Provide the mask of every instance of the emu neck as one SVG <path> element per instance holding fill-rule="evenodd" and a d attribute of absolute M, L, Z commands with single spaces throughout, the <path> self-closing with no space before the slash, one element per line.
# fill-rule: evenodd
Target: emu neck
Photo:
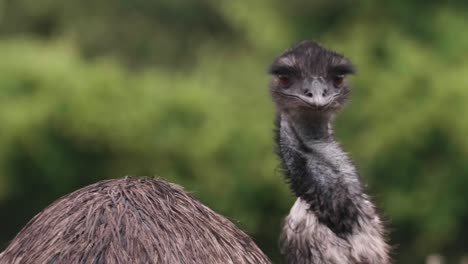
<path fill-rule="evenodd" d="M 279 115 L 279 134 L 278 141 L 280 155 L 284 163 L 288 180 L 291 188 L 297 197 L 302 199 L 310 205 L 310 210 L 316 215 L 320 222 L 327 226 L 340 236 L 352 233 L 359 213 L 362 200 L 362 188 L 354 167 L 345 153 L 338 144 L 334 141 L 330 114 L 302 113 L 293 114 L 283 113 Z"/>
<path fill-rule="evenodd" d="M 281 119 L 289 123 L 290 126 L 292 127 L 299 138 L 304 143 L 309 143 L 318 142 L 322 141 L 325 142 L 333 140 L 333 134 L 331 126 L 331 122 L 332 116 L 330 113 L 316 113 L 301 112 L 297 113 L 287 113 L 282 115 Z"/>

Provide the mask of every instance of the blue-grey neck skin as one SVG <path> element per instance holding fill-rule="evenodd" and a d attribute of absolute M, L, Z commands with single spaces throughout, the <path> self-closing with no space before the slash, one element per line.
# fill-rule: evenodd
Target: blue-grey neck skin
<path fill-rule="evenodd" d="M 362 202 L 362 188 L 354 167 L 346 155 L 335 141 L 330 122 L 332 117 L 316 114 L 306 114 L 293 116 L 286 114 L 279 116 L 279 141 L 280 155 L 286 168 L 287 178 L 295 195 L 308 203 L 320 222 L 327 226 L 339 236 L 344 237 L 352 232 L 355 225 L 360 203 Z"/>
<path fill-rule="evenodd" d="M 288 181 L 292 190 L 298 199 L 286 221 L 283 231 L 281 245 L 282 252 L 285 256 L 288 263 L 369 263 L 382 264 L 389 263 L 388 252 L 388 247 L 384 240 L 383 229 L 381 222 L 363 189 L 353 164 L 334 138 L 331 123 L 332 115 L 325 113 L 310 113 L 295 111 L 294 114 L 283 112 L 278 115 L 277 126 L 277 140 L 279 154 L 282 160 Z"/>

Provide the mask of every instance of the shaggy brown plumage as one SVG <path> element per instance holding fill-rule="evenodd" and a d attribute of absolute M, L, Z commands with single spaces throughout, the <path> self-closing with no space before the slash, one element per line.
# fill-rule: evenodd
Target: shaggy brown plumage
<path fill-rule="evenodd" d="M 5 251 L 0 256 L 0 263 L 56 264 L 89 263 L 109 264 L 120 263 L 166 263 L 170 264 L 185 263 L 189 264 L 194 263 L 271 263 L 268 259 L 248 236 L 224 217 L 214 212 L 187 193 L 179 186 L 157 178 L 127 178 L 103 181 L 83 188 L 61 198 L 33 218 L 14 239 Z"/>

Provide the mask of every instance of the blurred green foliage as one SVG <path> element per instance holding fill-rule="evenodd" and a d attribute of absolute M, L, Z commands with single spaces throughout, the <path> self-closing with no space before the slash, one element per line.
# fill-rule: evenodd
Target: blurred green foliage
<path fill-rule="evenodd" d="M 347 55 L 358 65 L 360 74 L 353 79 L 354 88 L 351 102 L 337 121 L 338 138 L 350 153 L 388 222 L 391 243 L 395 245 L 394 256 L 398 263 L 422 263 L 426 255 L 436 252 L 444 254 L 453 264 L 462 254 L 467 254 L 468 218 L 467 190 L 468 186 L 468 104 L 468 26 L 466 1 L 391 1 L 386 2 L 368 1 L 244 1 L 120 0 L 116 1 L 0 0 L 0 213 L 0 248 L 4 247 L 31 217 L 60 196 L 101 179 L 121 177 L 125 175 L 159 175 L 183 186 L 210 207 L 236 221 L 254 237 L 260 246 L 275 262 L 279 262 L 277 242 L 282 218 L 286 215 L 293 201 L 279 171 L 272 138 L 274 111 L 267 90 L 266 67 L 282 50 L 301 39 L 314 39 Z"/>

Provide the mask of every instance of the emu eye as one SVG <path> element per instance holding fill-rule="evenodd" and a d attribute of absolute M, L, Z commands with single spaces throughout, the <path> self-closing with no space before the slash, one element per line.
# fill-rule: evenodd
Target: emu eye
<path fill-rule="evenodd" d="M 292 82 L 290 77 L 283 75 L 281 75 L 277 77 L 279 86 L 285 89 L 289 88 L 289 86 L 290 86 Z"/>
<path fill-rule="evenodd" d="M 332 81 L 334 86 L 338 88 L 339 87 L 341 87 L 344 82 L 344 76 L 342 75 L 336 75 L 332 77 Z"/>

